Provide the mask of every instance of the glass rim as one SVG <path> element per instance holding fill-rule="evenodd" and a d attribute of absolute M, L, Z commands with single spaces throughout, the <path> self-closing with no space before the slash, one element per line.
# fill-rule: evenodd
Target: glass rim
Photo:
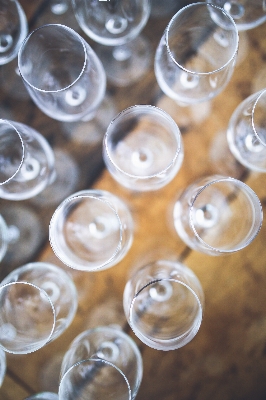
<path fill-rule="evenodd" d="M 49 228 L 49 238 L 50 244 L 53 250 L 56 255 L 64 264 L 73 269 L 82 271 L 86 272 L 99 270 L 107 266 L 112 262 L 120 251 L 123 239 L 123 235 L 122 222 L 117 212 L 114 207 L 108 199 L 100 198 L 96 196 L 98 192 L 93 194 L 94 190 L 84 190 L 71 195 L 67 198 L 58 206 L 54 212 L 50 221 Z M 100 201 L 109 207 L 115 215 L 116 218 L 119 224 L 119 240 L 116 248 L 112 255 L 108 259 L 97 266 L 92 267 L 88 265 L 89 263 L 84 262 L 77 267 L 76 264 L 69 262 L 69 258 L 67 255 L 62 256 L 61 254 L 62 252 L 60 247 L 55 243 L 53 230 L 56 225 L 57 219 L 67 205 L 73 201 L 82 199 L 91 199 L 95 200 Z M 108 193 L 105 191 L 99 191 L 102 193 Z"/>
<path fill-rule="evenodd" d="M 34 348 L 26 351 L 25 350 L 17 351 L 11 350 L 7 348 L 0 343 L 0 348 L 1 348 L 8 353 L 13 354 L 29 354 L 39 350 L 40 349 L 50 342 L 52 338 L 52 336 L 55 330 L 56 320 L 56 313 L 55 308 L 52 301 L 50 297 L 45 290 L 38 286 L 32 283 L 24 281 L 13 281 L 11 282 L 7 282 L 2 285 L 0 283 L 0 292 L 6 288 L 12 285 L 22 284 L 31 286 L 32 287 L 36 289 L 43 295 L 47 298 L 49 303 L 50 303 L 53 314 L 53 322 L 51 331 L 46 340 L 41 341 L 43 343 L 38 346 L 34 346 Z"/>
<path fill-rule="evenodd" d="M 106 154 L 109 160 L 116 170 L 118 171 L 126 177 L 140 180 L 144 180 L 157 177 L 167 172 L 175 163 L 181 151 L 182 147 L 182 139 L 180 130 L 178 126 L 172 117 L 166 112 L 160 108 L 152 105 L 135 105 L 128 107 L 117 114 L 108 125 L 103 141 Z M 142 175 L 142 176 L 131 174 L 125 171 L 118 166 L 114 161 L 111 155 L 107 144 L 110 134 L 109 130 L 116 121 L 125 115 L 137 109 L 144 109 L 142 110 L 148 109 L 153 110 L 159 114 L 163 115 L 172 124 L 175 129 L 178 146 L 176 150 L 173 158 L 170 164 L 161 171 L 154 174 L 148 175 Z"/>
<path fill-rule="evenodd" d="M 189 285 L 182 281 L 177 279 L 169 278 L 160 278 L 152 280 L 140 288 L 137 293 L 135 293 L 130 303 L 130 306 L 128 311 L 129 319 L 129 324 L 136 335 L 139 339 L 143 340 L 144 343 L 153 348 L 161 350 L 166 350 L 165 344 L 170 344 L 170 349 L 176 349 L 180 346 L 173 344 L 184 338 L 191 332 L 195 331 L 196 334 L 200 327 L 202 321 L 204 305 L 200 298 L 195 291 Z M 154 284 L 162 281 L 173 282 L 181 285 L 187 288 L 194 297 L 198 305 L 198 309 L 197 314 L 199 314 L 199 322 L 197 317 L 197 323 L 192 325 L 187 331 L 173 338 L 169 339 L 155 339 L 142 333 L 135 325 L 132 321 L 133 321 L 133 312 L 134 304 L 139 294 L 150 286 Z"/>
<path fill-rule="evenodd" d="M 25 152 L 26 152 L 24 143 L 21 135 L 18 130 L 12 122 L 13 121 L 11 121 L 4 119 L 0 119 L 0 126 L 3 122 L 4 123 L 10 126 L 17 134 L 20 140 L 22 149 L 22 155 L 21 160 L 18 166 L 16 171 L 13 173 L 14 174 L 5 180 L 6 181 L 0 182 L 0 186 L 8 183 L 18 174 L 22 167 L 23 163 L 25 159 Z"/>
<path fill-rule="evenodd" d="M 203 244 L 206 248 L 213 251 L 217 254 L 229 254 L 243 249 L 249 245 L 257 236 L 261 228 L 263 220 L 263 211 L 261 203 L 257 195 L 248 185 L 241 181 L 235 178 L 231 177 L 218 177 L 211 180 L 207 183 L 200 187 L 189 206 L 189 220 L 190 226 L 199 242 Z M 236 187 L 240 187 L 244 189 L 246 195 L 249 194 L 249 197 L 253 197 L 257 203 L 254 207 L 260 212 L 260 222 L 252 236 L 247 240 L 240 246 L 236 246 L 232 249 L 227 250 L 225 249 L 220 249 L 212 246 L 203 240 L 197 231 L 194 225 L 193 220 L 193 210 L 194 204 L 197 199 L 202 192 L 210 186 L 221 182 L 230 182 L 236 185 Z"/>
<path fill-rule="evenodd" d="M 23 41 L 20 47 L 18 54 L 18 67 L 20 74 L 22 78 L 27 84 L 30 87 L 34 90 L 43 93 L 59 93 L 69 89 L 73 86 L 79 81 L 83 74 L 85 70 L 88 61 L 87 59 L 88 57 L 86 49 L 87 44 L 83 38 L 73 29 L 65 25 L 61 24 L 55 24 L 45 24 L 33 30 Z M 21 70 L 21 60 L 23 51 L 29 40 L 36 32 L 47 27 L 56 27 L 70 32 L 78 39 L 82 46 L 84 51 L 84 61 L 83 66 L 77 78 L 71 83 L 67 86 L 63 88 L 56 90 L 47 90 L 41 89 L 31 84 L 25 77 Z"/>
<path fill-rule="evenodd" d="M 208 76 L 214 73 L 221 71 L 227 67 L 236 57 L 238 52 L 239 40 L 239 35 L 237 27 L 235 22 L 233 18 L 222 8 L 207 2 L 199 2 L 197 3 L 193 3 L 183 7 L 173 16 L 167 26 L 164 34 L 165 36 L 165 40 L 168 54 L 174 63 L 182 70 L 190 74 L 195 75 L 204 76 Z M 232 55 L 226 63 L 219 68 L 208 72 L 202 72 L 192 71 L 186 68 L 177 62 L 171 51 L 168 38 L 169 36 L 169 32 L 174 21 L 182 12 L 195 6 L 199 7 L 203 6 L 206 8 L 210 7 L 214 8 L 219 11 L 226 16 L 233 26 L 236 33 L 236 46 L 234 51 Z"/>
<path fill-rule="evenodd" d="M 60 379 L 58 394 L 59 394 L 59 400 L 60 398 L 60 393 L 62 390 L 62 383 L 68 374 L 76 367 L 84 363 L 89 362 L 101 362 L 110 366 L 116 369 L 121 376 L 122 376 L 126 383 L 128 390 L 128 396 L 129 394 L 128 400 L 133 400 L 132 397 L 132 393 L 130 385 L 128 380 L 126 376 L 122 371 L 120 368 L 119 368 L 113 363 L 102 358 L 94 356 L 90 357 L 91 358 L 81 360 L 75 363 L 66 370 Z"/>
<path fill-rule="evenodd" d="M 252 113 L 251 117 L 252 127 L 254 131 L 256 137 L 263 146 L 266 147 L 266 142 L 262 140 L 256 129 L 255 125 L 254 116 L 255 118 L 256 107 L 259 101 L 263 95 L 266 95 L 266 89 L 262 89 L 258 94 L 258 95 L 252 109 Z"/>

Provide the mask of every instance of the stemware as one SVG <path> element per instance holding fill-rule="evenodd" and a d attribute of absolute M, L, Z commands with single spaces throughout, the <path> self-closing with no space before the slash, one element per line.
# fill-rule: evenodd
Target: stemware
<path fill-rule="evenodd" d="M 219 94 L 225 87 L 228 83 L 232 75 L 235 65 L 238 47 L 238 31 L 234 21 L 223 9 L 207 3 L 199 2 L 184 7 L 175 14 L 170 21 L 161 39 L 156 51 L 155 60 L 154 64 L 157 81 L 162 91 L 168 96 L 183 105 L 190 105 L 202 102 L 206 102 Z"/>
<path fill-rule="evenodd" d="M 165 112 L 157 107 L 146 105 L 137 105 L 128 108 L 119 113 L 111 122 L 106 132 L 103 143 L 103 155 L 106 166 L 113 177 L 122 185 L 132 190 L 143 191 L 156 190 L 164 186 L 172 180 L 182 165 L 183 157 L 183 145 L 180 130 L 172 118 Z"/>
<path fill-rule="evenodd" d="M 54 155 L 50 146 L 44 137 L 34 129 L 24 124 L 12 121 L 0 119 L 0 197 L 9 200 L 24 200 L 33 197 L 42 191 L 50 182 L 54 173 Z"/>
<path fill-rule="evenodd" d="M 109 326 L 102 326 L 83 332 L 74 339 L 65 355 L 63 359 L 61 370 L 61 379 L 59 387 L 59 400 L 80 400 L 85 398 L 107 400 L 107 399 L 126 400 L 132 400 L 135 398 L 142 380 L 142 360 L 141 355 L 135 343 L 127 334 L 116 328 Z"/>
<path fill-rule="evenodd" d="M 123 299 L 124 310 L 129 324 L 136 335 L 143 343 L 155 349 L 167 351 L 176 349 L 185 345 L 193 339 L 197 333 L 200 327 L 203 315 L 204 299 L 203 291 L 200 283 L 194 272 L 184 265 L 178 262 L 166 260 L 157 260 L 146 265 L 138 269 L 127 282 L 125 287 Z"/>
<path fill-rule="evenodd" d="M 90 120 L 99 106 L 105 94 L 106 82 L 106 76 L 102 65 L 96 54 L 84 39 L 76 32 L 72 29 L 66 26 L 58 24 L 48 24 L 40 27 L 29 34 L 23 42 L 18 53 L 18 65 L 21 76 L 32 99 L 39 108 L 46 114 L 52 118 L 62 121 L 67 121 Z"/>
<path fill-rule="evenodd" d="M 84 271 L 94 271 L 100 269 L 106 269 L 118 263 L 126 254 L 131 246 L 133 238 L 133 221 L 127 205 L 116 196 L 106 191 L 98 190 L 85 190 L 73 194 L 64 200 L 57 208 L 54 213 L 50 222 L 49 233 L 51 246 L 55 254 L 63 263 L 72 268 Z"/>
<path fill-rule="evenodd" d="M 21 44 L 25 38 L 28 32 L 28 26 L 26 17 L 23 9 L 20 4 L 17 0 L 0 0 L 1 17 L 0 24 L 0 65 L 6 64 L 13 60 L 17 55 Z"/>
<path fill-rule="evenodd" d="M 6 355 L 4 351 L 0 348 L 0 386 L 1 388 L 6 372 Z"/>
<path fill-rule="evenodd" d="M 72 0 L 74 13 L 81 28 L 91 39 L 102 45 L 97 47 L 97 52 L 105 68 L 106 73 L 109 80 L 119 86 L 125 86 L 140 78 L 147 69 L 149 64 L 150 57 L 149 56 L 150 52 L 148 43 L 139 34 L 146 24 L 150 14 L 150 0 L 116 1 L 106 2 L 101 2 L 97 0 Z"/>
<path fill-rule="evenodd" d="M 4 351 L 15 354 L 25 354 L 30 353 L 39 349 L 62 334 L 71 323 L 75 315 L 77 307 L 77 292 L 74 283 L 67 273 L 57 266 L 48 263 L 38 262 L 33 262 L 20 267 L 11 272 L 1 283 L 0 288 L 0 346 Z"/>
<path fill-rule="evenodd" d="M 248 169 L 260 172 L 266 172 L 266 93 L 266 89 L 264 89 L 251 95 L 241 102 L 235 110 L 230 118 L 227 130 L 227 139 L 230 150 L 239 163 Z"/>
<path fill-rule="evenodd" d="M 217 175 L 202 178 L 188 186 L 180 195 L 174 206 L 173 216 L 175 229 L 182 240 L 192 249 L 203 252 L 210 255 L 218 255 L 227 254 L 241 250 L 251 243 L 257 235 L 261 227 L 263 216 L 261 204 L 259 199 L 253 190 L 247 185 L 241 181 L 231 177 L 225 177 Z"/>
<path fill-rule="evenodd" d="M 23 400 L 59 400 L 58 394 L 51 392 L 41 392 L 28 397 Z"/>

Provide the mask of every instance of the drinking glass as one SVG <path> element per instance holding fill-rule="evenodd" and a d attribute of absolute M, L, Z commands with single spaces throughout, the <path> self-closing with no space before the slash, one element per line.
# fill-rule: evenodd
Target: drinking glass
<path fill-rule="evenodd" d="M 66 330 L 71 323 L 75 315 L 77 307 L 77 292 L 74 283 L 67 273 L 57 266 L 48 263 L 38 262 L 33 262 L 20 267 L 11 272 L 1 283 L 0 288 L 0 346 L 4 351 L 15 354 L 26 354 L 37 350 L 58 337 Z"/>
<path fill-rule="evenodd" d="M 26 17 L 23 9 L 20 4 L 17 0 L 0 0 L 1 19 L 0 20 L 0 65 L 6 64 L 13 60 L 17 55 L 22 42 L 25 38 L 28 32 L 28 26 Z"/>
<path fill-rule="evenodd" d="M 94 41 L 102 45 L 97 47 L 97 52 L 104 66 L 108 79 L 117 85 L 125 86 L 140 78 L 147 69 L 149 64 L 150 56 L 149 45 L 139 34 L 146 24 L 150 14 L 150 0 L 113 1 L 107 2 L 95 0 L 72 0 L 73 9 L 77 20 L 82 30 Z"/>
<path fill-rule="evenodd" d="M 172 118 L 164 111 L 156 107 L 148 105 L 135 105 L 124 110 L 115 117 L 111 122 L 106 132 L 103 143 L 103 155 L 106 166 L 113 177 L 122 185 L 130 189 L 140 191 L 145 191 L 156 190 L 164 186 L 172 180 L 182 165 L 183 157 L 183 145 L 180 130 Z"/>
<path fill-rule="evenodd" d="M 34 395 L 28 397 L 24 400 L 59 400 L 58 394 L 51 392 L 41 392 L 43 393 L 38 393 Z"/>
<path fill-rule="evenodd" d="M 131 246 L 133 235 L 133 221 L 127 205 L 116 196 L 106 191 L 98 190 L 85 190 L 73 194 L 64 200 L 55 211 L 50 222 L 49 233 L 51 246 L 55 254 L 63 263 L 72 268 L 83 271 L 94 271 L 100 269 L 106 269 L 118 263 L 126 254 Z"/>
<path fill-rule="evenodd" d="M 244 31 L 255 28 L 260 25 L 266 21 L 266 6 L 264 0 L 251 0 L 253 1 L 245 0 L 206 0 L 207 2 L 220 7 L 224 9 L 234 20 L 239 31 Z"/>
<path fill-rule="evenodd" d="M 264 89 L 251 95 L 240 103 L 233 113 L 230 119 L 227 130 L 227 139 L 230 150 L 239 163 L 248 169 L 260 172 L 266 172 L 266 93 L 266 89 Z"/>
<path fill-rule="evenodd" d="M 202 178 L 188 186 L 180 195 L 175 204 L 173 213 L 175 229 L 182 240 L 192 249 L 211 255 L 218 255 L 227 254 L 241 250 L 250 244 L 257 235 L 261 227 L 263 216 L 261 204 L 255 192 L 247 185 L 241 181 L 234 178 L 214 175 Z"/>
<path fill-rule="evenodd" d="M 18 55 L 18 65 L 21 76 L 32 99 L 41 110 L 50 117 L 62 121 L 67 121 L 88 120 L 92 119 L 94 114 L 104 97 L 106 85 L 106 76 L 102 65 L 95 53 L 85 40 L 76 32 L 72 29 L 66 26 L 58 24 L 48 24 L 40 27 L 29 34 L 21 45 Z"/>
<path fill-rule="evenodd" d="M 24 200 L 33 197 L 42 191 L 50 182 L 54 173 L 54 157 L 52 149 L 44 137 L 34 129 L 24 124 L 8 120 L 0 119 L 0 198 L 11 200 Z"/>
<path fill-rule="evenodd" d="M 74 339 L 65 355 L 63 359 L 61 370 L 61 379 L 59 389 L 59 400 L 67 400 L 98 399 L 105 400 L 109 399 L 122 400 L 134 400 L 138 391 L 141 382 L 143 369 L 141 355 L 135 343 L 127 334 L 116 328 L 108 326 L 101 326 L 96 328 L 83 332 Z"/>
<path fill-rule="evenodd" d="M 206 102 L 219 94 L 225 87 L 231 78 L 235 65 L 238 47 L 238 31 L 234 21 L 223 9 L 207 3 L 199 2 L 184 7 L 175 14 L 169 23 L 161 39 L 156 51 L 155 60 L 155 72 L 158 84 L 163 92 L 178 103 L 185 105 L 190 105 L 202 102 Z"/>
<path fill-rule="evenodd" d="M 6 356 L 4 351 L 0 348 L 0 388 L 2 384 L 5 376 L 6 370 Z"/>
<path fill-rule="evenodd" d="M 165 260 L 158 260 L 145 265 L 137 270 L 127 282 L 124 291 L 123 302 L 125 314 L 129 324 L 136 335 L 143 343 L 155 349 L 167 351 L 176 349 L 184 346 L 194 338 L 200 327 L 203 315 L 204 301 L 203 291 L 200 283 L 194 272 L 184 265 L 178 262 Z"/>

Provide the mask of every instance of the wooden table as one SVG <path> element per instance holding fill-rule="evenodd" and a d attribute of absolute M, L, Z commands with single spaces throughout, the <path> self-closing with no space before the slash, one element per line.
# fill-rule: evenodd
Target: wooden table
<path fill-rule="evenodd" d="M 134 241 L 128 255 L 117 265 L 110 269 L 93 273 L 75 272 L 62 265 L 54 255 L 48 242 L 48 225 L 56 204 L 48 206 L 35 201 L 12 202 L 12 206 L 26 206 L 38 213 L 41 218 L 40 244 L 29 260 L 49 261 L 64 268 L 72 275 L 79 292 L 78 312 L 72 324 L 62 336 L 35 353 L 17 356 L 7 354 L 7 373 L 0 391 L 0 400 L 21 400 L 31 394 L 41 391 L 57 391 L 61 359 L 68 346 L 77 334 L 90 327 L 113 323 L 126 326 L 122 305 L 122 295 L 130 270 L 136 265 L 159 257 L 181 261 L 192 269 L 200 279 L 205 293 L 205 313 L 199 333 L 189 344 L 178 350 L 166 352 L 153 350 L 140 342 L 127 326 L 126 331 L 136 340 L 143 357 L 144 373 L 137 399 L 142 400 L 266 400 L 266 394 L 266 240 L 266 225 L 265 221 L 258 236 L 246 249 L 228 256 L 212 257 L 188 249 L 175 233 L 171 223 L 171 211 L 178 192 L 200 176 L 219 172 L 228 176 L 231 158 L 226 151 L 222 158 L 222 164 L 213 161 L 211 150 L 219 132 L 225 130 L 229 119 L 236 106 L 250 94 L 266 86 L 266 23 L 257 28 L 240 35 L 240 58 L 231 81 L 223 92 L 212 101 L 210 113 L 206 119 L 199 120 L 205 110 L 204 106 L 196 106 L 194 117 L 187 118 L 178 114 L 174 102 L 162 95 L 156 82 L 152 62 L 148 72 L 140 81 L 125 88 L 119 88 L 109 84 L 107 93 L 114 102 L 117 112 L 133 104 L 152 104 L 163 108 L 178 122 L 183 135 L 185 152 L 184 163 L 174 180 L 163 189 L 150 193 L 133 193 L 117 185 L 104 168 L 101 153 L 101 136 L 84 139 L 71 134 L 65 125 L 46 116 L 32 103 L 20 82 L 15 76 L 16 60 L 8 65 L 0 67 L 0 117 L 12 119 L 28 124 L 41 132 L 54 148 L 59 148 L 69 153 L 79 168 L 79 179 L 73 191 L 90 187 L 108 190 L 121 197 L 129 206 L 135 221 Z M 49 0 L 21 1 L 29 21 L 30 30 L 45 23 L 52 22 L 64 23 L 81 32 L 70 10 L 60 17 L 49 13 Z M 255 190 L 266 211 L 266 187 L 264 174 L 250 173 L 240 169 L 238 176 Z M 150 40 L 152 56 L 169 18 L 150 18 L 142 34 Z M 17 265 L 3 259 L 1 271 L 2 277 Z M 1 200 L 0 211 L 11 203 Z"/>

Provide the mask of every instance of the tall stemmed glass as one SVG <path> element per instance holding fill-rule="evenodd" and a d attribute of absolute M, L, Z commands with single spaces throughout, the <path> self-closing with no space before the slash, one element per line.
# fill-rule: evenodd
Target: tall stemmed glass
<path fill-rule="evenodd" d="M 132 190 L 145 191 L 156 190 L 164 186 L 172 180 L 179 170 L 182 164 L 183 158 L 183 144 L 180 131 L 173 119 L 164 111 L 156 107 L 148 105 L 137 105 L 125 109 L 112 120 L 106 132 L 103 143 L 103 155 L 106 166 L 113 177 L 122 185 Z"/>
<path fill-rule="evenodd" d="M 136 397 L 142 378 L 142 360 L 141 355 L 134 341 L 126 334 L 119 329 L 112 327 L 101 326 L 84 332 L 77 336 L 71 344 L 63 359 L 61 370 L 61 379 L 59 389 L 59 400 L 68 400 L 97 399 L 105 400 L 109 399 L 124 400 L 132 400 Z"/>
<path fill-rule="evenodd" d="M 204 303 L 204 297 L 202 288 L 200 283 L 194 272 L 181 263 L 165 260 L 160 260 L 149 263 L 137 270 L 128 281 L 125 287 L 123 299 L 124 309 L 127 320 L 137 337 L 148 346 L 158 350 L 173 350 L 184 346 L 194 338 L 200 327 L 203 315 Z"/>
<path fill-rule="evenodd" d="M 128 1 L 124 0 L 105 2 L 100 2 L 97 0 L 72 0 L 73 9 L 80 27 L 90 38 L 103 46 L 98 46 L 97 52 L 105 68 L 108 79 L 117 85 L 121 86 L 125 86 L 130 84 L 141 77 L 147 70 L 149 63 L 149 45 L 139 34 L 146 24 L 150 14 L 150 0 L 138 0 Z"/>
<path fill-rule="evenodd" d="M 58 337 L 64 332 L 71 323 L 75 315 L 77 307 L 77 292 L 74 284 L 69 275 L 60 268 L 48 263 L 37 262 L 27 264 L 18 268 L 13 271 L 1 282 L 0 289 L 0 346 L 4 351 L 15 354 L 26 354 L 37 350 Z"/>
<path fill-rule="evenodd" d="M 0 351 L 0 386 L 1 388 L 6 372 L 6 357 L 5 353 L 1 348 Z"/>
<path fill-rule="evenodd" d="M 50 146 L 44 137 L 32 128 L 22 123 L 0 119 L 0 154 L 1 158 L 0 163 L 0 197 L 9 200 L 24 200 L 33 197 L 42 191 L 50 182 L 54 173 L 54 155 Z"/>
<path fill-rule="evenodd" d="M 261 227 L 263 218 L 262 206 L 255 192 L 247 185 L 241 181 L 230 177 L 225 177 L 217 175 L 213 175 L 199 180 L 188 186 L 181 194 L 175 204 L 173 214 L 175 229 L 182 240 L 192 249 L 211 255 L 217 255 L 229 254 L 241 250 L 250 244 L 257 235 Z"/>
<path fill-rule="evenodd" d="M 126 204 L 116 196 L 106 191 L 98 190 L 85 190 L 73 194 L 64 200 L 57 208 L 54 213 L 50 222 L 49 233 L 51 246 L 55 254 L 63 263 L 72 268 L 83 271 L 92 271 L 108 268 L 118 263 L 126 254 L 131 246 L 133 238 L 133 221 L 129 210 Z"/>
<path fill-rule="evenodd" d="M 102 65 L 95 53 L 85 40 L 76 32 L 72 29 L 60 24 L 50 24 L 39 27 L 29 34 L 21 45 L 18 56 L 18 62 L 19 70 L 28 91 L 32 99 L 39 108 L 46 114 L 52 118 L 62 121 L 69 121 L 87 120 L 92 119 L 104 96 L 106 85 L 106 76 Z"/>
<path fill-rule="evenodd" d="M 238 46 L 238 31 L 234 21 L 222 8 L 216 7 L 211 4 L 200 2 L 184 7 L 176 13 L 170 21 L 161 39 L 156 51 L 155 60 L 154 64 L 157 81 L 162 91 L 168 96 L 173 99 L 181 106 L 180 113 L 185 112 L 184 105 L 189 106 L 203 102 L 207 102 L 220 93 L 228 83 L 232 75 L 236 61 Z"/>
<path fill-rule="evenodd" d="M 233 113 L 230 119 L 227 130 L 227 139 L 230 150 L 236 159 L 245 167 L 251 170 L 261 172 L 266 172 L 266 89 L 264 89 L 251 95 L 240 103 Z"/>

